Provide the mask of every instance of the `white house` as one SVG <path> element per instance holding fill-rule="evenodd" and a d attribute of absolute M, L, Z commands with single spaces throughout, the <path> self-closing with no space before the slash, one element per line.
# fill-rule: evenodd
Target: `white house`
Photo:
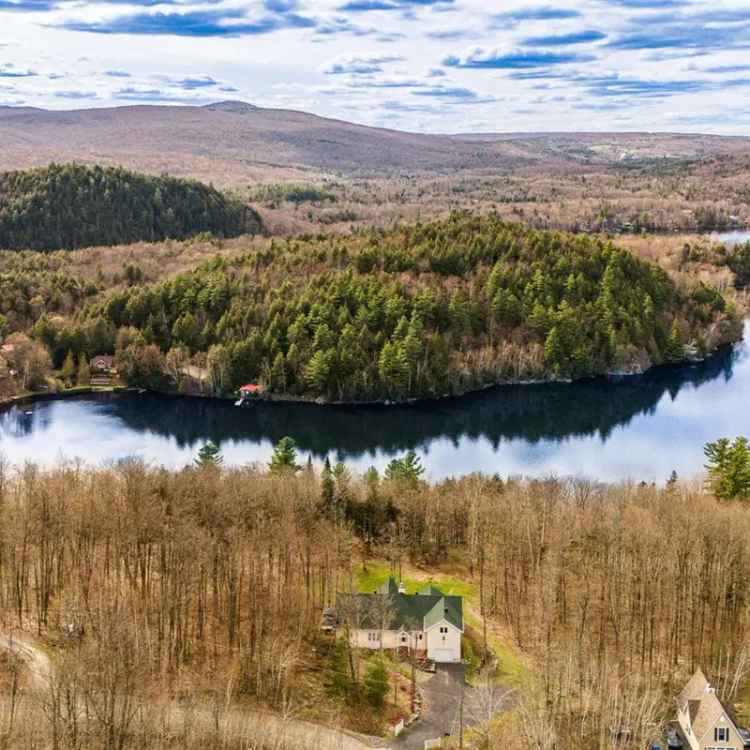
<path fill-rule="evenodd" d="M 439 589 L 429 586 L 413 595 L 407 595 L 392 577 L 374 593 L 338 594 L 336 602 L 336 617 L 338 629 L 348 633 L 352 647 L 360 648 L 397 650 L 401 649 L 413 651 L 418 658 L 426 658 L 439 663 L 461 662 L 461 640 L 464 629 L 461 597 L 444 595 Z"/>
<path fill-rule="evenodd" d="M 742 750 L 750 745 L 750 735 L 743 729 L 737 726 L 729 712 L 719 699 L 714 688 L 709 684 L 702 671 L 698 670 L 683 690 L 677 701 L 678 724 L 687 745 L 691 750 Z"/>

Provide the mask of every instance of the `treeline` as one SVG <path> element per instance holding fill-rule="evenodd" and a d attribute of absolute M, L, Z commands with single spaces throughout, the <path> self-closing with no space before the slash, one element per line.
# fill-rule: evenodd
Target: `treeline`
<path fill-rule="evenodd" d="M 0 174 L 0 248 L 51 250 L 186 238 L 206 231 L 221 236 L 236 236 L 245 232 L 259 232 L 262 228 L 258 213 L 202 183 L 163 176 L 155 177 L 130 172 L 124 169 L 52 164 L 45 168 Z"/>
<path fill-rule="evenodd" d="M 750 516 L 743 505 L 716 501 L 699 489 L 672 482 L 663 491 L 651 486 L 605 486 L 576 481 L 504 481 L 476 476 L 435 485 L 422 482 L 410 456 L 393 465 L 386 480 L 371 472 L 361 481 L 339 466 L 319 474 L 297 467 L 293 453 L 279 447 L 270 473 L 255 469 L 224 469 L 202 455 L 201 467 L 174 473 L 131 462 L 93 471 L 71 464 L 46 473 L 29 466 L 15 472 L 0 462 L 0 630 L 32 626 L 58 645 L 53 662 L 64 667 L 48 689 L 56 690 L 60 703 L 44 702 L 35 720 L 15 721 L 4 747 L 21 748 L 32 732 L 36 745 L 74 726 L 75 740 L 59 739 L 60 748 L 98 746 L 123 750 L 156 746 L 155 711 L 181 695 L 183 707 L 215 706 L 215 741 L 203 747 L 220 747 L 220 729 L 238 702 L 250 699 L 294 715 L 308 706 L 309 664 L 325 651 L 319 636 L 320 614 L 340 590 L 349 590 L 362 553 L 390 561 L 393 569 L 416 565 L 432 576 L 447 559 L 476 593 L 470 603 L 475 615 L 522 654 L 528 673 L 517 688 L 515 720 L 497 723 L 493 747 L 542 749 L 550 747 L 639 748 L 656 739 L 662 721 L 673 718 L 675 696 L 692 670 L 701 665 L 728 700 L 746 674 L 750 585 Z M 93 703 L 89 711 L 75 710 L 79 701 Z M 628 731 L 612 742 L 619 727 Z"/>
<path fill-rule="evenodd" d="M 399 400 L 455 394 L 502 381 L 583 377 L 615 371 L 640 371 L 654 364 L 701 356 L 742 335 L 735 309 L 713 288 L 702 283 L 689 290 L 678 288 L 665 272 L 602 239 L 529 229 L 491 216 L 479 217 L 461 213 L 445 220 L 387 232 L 374 231 L 350 237 L 312 237 L 278 242 L 236 258 L 215 259 L 196 270 L 157 284 L 132 286 L 88 307 L 79 320 L 100 321 L 111 333 L 107 351 L 120 351 L 124 373 L 129 371 L 139 386 L 180 388 L 185 363 L 205 368 L 212 393 L 229 393 L 245 382 L 262 382 L 271 392 L 329 400 Z M 146 356 L 151 363 L 147 372 L 128 364 Z M 49 346 L 58 352 L 67 347 L 49 339 Z"/>

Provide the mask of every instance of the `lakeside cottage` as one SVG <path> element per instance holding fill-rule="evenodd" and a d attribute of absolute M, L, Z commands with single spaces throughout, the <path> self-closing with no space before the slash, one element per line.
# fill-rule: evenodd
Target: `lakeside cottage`
<path fill-rule="evenodd" d="M 739 750 L 750 747 L 750 734 L 736 724 L 730 713 L 718 698 L 715 688 L 711 686 L 700 668 L 693 676 L 683 690 L 677 700 L 677 710 L 679 733 L 670 743 L 670 747 L 682 747 L 694 750 Z"/>
<path fill-rule="evenodd" d="M 439 663 L 456 663 L 461 661 L 461 641 L 464 630 L 462 597 L 445 595 L 436 587 L 428 586 L 415 594 L 406 594 L 404 586 L 391 577 L 376 592 L 352 594 L 338 593 L 336 600 L 336 621 L 338 630 L 348 629 L 351 647 L 367 649 L 407 650 L 413 652 L 419 659 L 427 659 Z"/>
<path fill-rule="evenodd" d="M 263 398 L 265 394 L 265 389 L 263 385 L 259 384 L 248 384 L 243 386 L 239 390 L 239 399 L 236 403 L 237 406 L 241 406 Z"/>
<path fill-rule="evenodd" d="M 92 374 L 100 374 L 107 375 L 111 374 L 114 369 L 114 357 L 110 355 L 97 355 L 90 360 L 90 369 Z"/>

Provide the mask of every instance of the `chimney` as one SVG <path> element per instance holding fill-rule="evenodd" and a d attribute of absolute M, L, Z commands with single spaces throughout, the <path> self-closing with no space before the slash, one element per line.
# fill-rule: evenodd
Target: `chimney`
<path fill-rule="evenodd" d="M 403 582 L 404 581 L 400 581 L 398 586 L 398 590 L 399 594 L 405 594 L 406 592 L 405 586 Z"/>

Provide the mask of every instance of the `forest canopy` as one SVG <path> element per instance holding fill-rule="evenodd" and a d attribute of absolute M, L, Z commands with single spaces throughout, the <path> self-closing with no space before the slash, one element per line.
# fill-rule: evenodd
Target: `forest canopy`
<path fill-rule="evenodd" d="M 134 173 L 124 169 L 53 164 L 46 168 L 0 173 L 0 248 L 50 250 L 187 238 L 206 231 L 222 237 L 236 236 L 246 232 L 257 233 L 263 228 L 258 214 L 238 201 L 231 199 L 212 187 L 196 182 L 163 176 L 155 177 Z"/>
<path fill-rule="evenodd" d="M 699 357 L 742 335 L 737 315 L 717 290 L 705 284 L 679 289 L 664 271 L 603 239 L 534 229 L 489 217 L 458 213 L 448 219 L 384 232 L 375 230 L 351 236 L 320 236 L 276 241 L 233 258 L 216 258 L 197 269 L 155 284 L 130 286 L 88 305 L 79 322 L 111 332 L 109 350 L 118 349 L 122 373 L 134 383 L 148 387 L 179 388 L 186 363 L 204 366 L 212 393 L 230 393 L 246 382 L 262 382 L 271 393 L 334 401 L 400 400 L 456 394 L 504 381 L 577 378 L 613 372 L 639 372 L 653 365 Z M 45 331 L 49 348 L 62 352 L 53 332 Z"/>

